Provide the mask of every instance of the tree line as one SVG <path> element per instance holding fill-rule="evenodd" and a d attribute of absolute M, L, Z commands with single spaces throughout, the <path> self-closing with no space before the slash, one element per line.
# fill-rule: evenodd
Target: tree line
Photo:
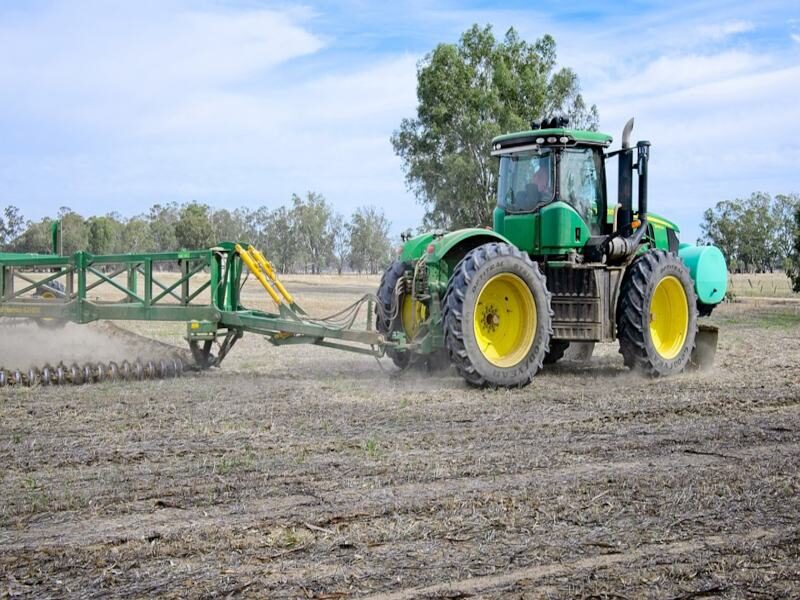
<path fill-rule="evenodd" d="M 305 196 L 293 195 L 289 204 L 272 209 L 263 206 L 258 208 L 216 209 L 198 202 L 154 204 L 147 213 L 125 218 L 116 213 L 86 218 L 67 207 L 61 208 L 57 217 L 62 223 L 62 251 L 66 256 L 82 250 L 98 255 L 125 253 L 145 253 L 208 248 L 222 241 L 246 242 L 258 247 L 281 272 L 302 272 L 319 273 L 331 269 L 340 274 L 347 269 L 362 273 L 379 273 L 391 260 L 390 223 L 381 210 L 370 206 L 357 208 L 348 219 L 334 210 L 321 194 L 308 191 Z M 51 218 L 28 222 L 16 206 L 7 206 L 0 215 L 0 250 L 8 252 L 47 253 L 51 251 Z"/>
<path fill-rule="evenodd" d="M 800 197 L 797 193 L 772 195 L 756 191 L 748 198 L 722 201 L 705 211 L 701 225 L 702 235 L 698 243 L 711 243 L 719 247 L 725 255 L 731 272 L 739 273 L 784 271 L 792 279 L 795 291 L 800 291 Z"/>

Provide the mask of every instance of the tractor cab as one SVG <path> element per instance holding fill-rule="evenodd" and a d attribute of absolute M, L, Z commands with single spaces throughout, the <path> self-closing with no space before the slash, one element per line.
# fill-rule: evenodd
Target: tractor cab
<path fill-rule="evenodd" d="M 601 234 L 606 226 L 606 211 L 605 174 L 602 150 L 596 147 L 575 145 L 571 147 L 540 147 L 502 155 L 500 159 L 497 206 L 509 215 L 532 213 L 551 203 L 561 201 L 569 205 L 588 226 L 592 235 Z"/>
<path fill-rule="evenodd" d="M 493 140 L 493 155 L 500 158 L 497 203 L 494 214 L 494 229 L 531 254 L 538 255 L 559 255 L 581 250 L 590 238 L 610 233 L 612 226 L 608 223 L 604 149 L 610 145 L 612 137 L 604 134 L 565 128 L 566 120 L 553 120 L 541 128 L 536 123 L 533 130 L 498 137 Z"/>

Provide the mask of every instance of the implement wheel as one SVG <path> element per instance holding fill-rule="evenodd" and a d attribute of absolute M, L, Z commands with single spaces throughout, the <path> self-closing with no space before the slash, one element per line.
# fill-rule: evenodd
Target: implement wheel
<path fill-rule="evenodd" d="M 216 364 L 216 357 L 212 354 L 213 344 L 213 340 L 207 340 L 200 341 L 196 340 L 191 340 L 189 343 L 192 356 L 197 366 L 202 369 L 208 369 Z"/>
<path fill-rule="evenodd" d="M 682 372 L 687 365 L 695 345 L 698 317 L 693 283 L 687 268 L 677 255 L 659 250 L 651 250 L 638 257 L 626 271 L 622 284 L 617 309 L 617 325 L 620 350 L 626 366 L 652 376 L 662 376 Z"/>
<path fill-rule="evenodd" d="M 489 243 L 471 250 L 457 266 L 450 280 L 444 299 L 445 342 L 454 365 L 465 380 L 473 386 L 516 387 L 527 385 L 542 366 L 552 335 L 552 310 L 544 276 L 527 254 L 505 243 Z"/>

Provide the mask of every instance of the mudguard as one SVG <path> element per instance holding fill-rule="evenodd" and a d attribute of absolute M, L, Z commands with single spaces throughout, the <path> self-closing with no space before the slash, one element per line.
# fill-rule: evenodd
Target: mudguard
<path fill-rule="evenodd" d="M 467 228 L 445 233 L 437 232 L 428 232 L 409 239 L 403 246 L 399 259 L 403 261 L 417 261 L 425 256 L 427 263 L 438 263 L 454 253 L 458 254 L 459 258 L 468 251 L 480 245 L 491 242 L 502 242 L 512 244 L 508 239 L 490 229 L 472 228 Z"/>

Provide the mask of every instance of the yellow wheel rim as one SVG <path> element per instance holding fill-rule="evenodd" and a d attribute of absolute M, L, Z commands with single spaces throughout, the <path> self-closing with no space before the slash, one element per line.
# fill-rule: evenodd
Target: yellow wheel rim
<path fill-rule="evenodd" d="M 40 294 L 40 298 L 50 300 L 55 299 L 56 295 L 52 292 L 47 290 Z M 49 323 L 55 320 L 51 318 L 43 317 L 42 316 L 41 321 Z"/>
<path fill-rule="evenodd" d="M 679 279 L 673 276 L 667 276 L 662 279 L 655 288 L 650 305 L 650 334 L 656 352 L 663 358 L 668 360 L 676 357 L 683 347 L 688 333 L 689 315 L 688 301 L 684 288 Z"/>
<path fill-rule="evenodd" d="M 492 364 L 498 367 L 513 367 L 527 356 L 534 341 L 537 322 L 536 305 L 532 292 L 524 281 L 516 275 L 509 273 L 504 273 L 493 276 L 479 292 L 473 319 L 474 333 L 479 348 L 484 357 Z"/>
<path fill-rule="evenodd" d="M 414 301 L 410 295 L 407 294 L 402 297 L 401 314 L 401 321 L 408 340 L 413 339 L 418 331 L 421 324 L 427 316 L 427 311 L 426 307 L 422 302 Z"/>

